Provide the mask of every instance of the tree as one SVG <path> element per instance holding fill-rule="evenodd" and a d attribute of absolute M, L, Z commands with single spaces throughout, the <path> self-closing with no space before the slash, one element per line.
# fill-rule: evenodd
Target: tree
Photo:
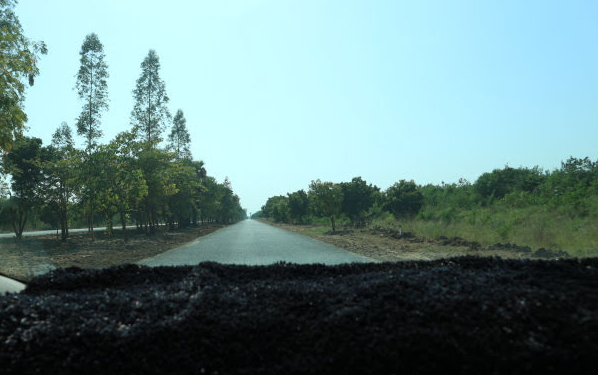
<path fill-rule="evenodd" d="M 288 204 L 291 218 L 300 222 L 303 222 L 304 217 L 308 214 L 309 204 L 309 200 L 307 194 L 304 190 L 300 190 L 288 194 Z"/>
<path fill-rule="evenodd" d="M 351 182 L 344 182 L 340 184 L 343 194 L 342 211 L 350 218 L 353 225 L 363 225 L 365 220 L 365 212 L 373 206 L 375 199 L 375 193 L 380 190 L 377 187 L 370 185 L 360 177 L 354 177 Z"/>
<path fill-rule="evenodd" d="M 175 153 L 175 158 L 178 160 L 187 159 L 191 159 L 190 144 L 190 136 L 188 131 L 186 127 L 186 120 L 184 116 L 183 111 L 179 109 L 176 113 L 173 120 L 173 124 L 171 132 L 168 138 L 169 142 L 169 147 L 171 151 Z"/>
<path fill-rule="evenodd" d="M 47 209 L 44 221 L 48 222 L 47 218 L 54 214 L 56 222 L 60 225 L 61 231 L 61 240 L 65 242 L 68 237 L 68 209 L 75 190 L 75 171 L 80 163 L 79 153 L 75 148 L 70 127 L 64 121 L 53 134 L 51 146 L 43 147 L 44 161 L 41 165 L 44 177 L 41 186 L 42 195 Z"/>
<path fill-rule="evenodd" d="M 268 198 L 267 202 L 262 208 L 262 212 L 264 213 L 265 217 L 270 218 L 277 222 L 288 222 L 291 215 L 289 203 L 290 199 L 289 197 L 280 195 Z"/>
<path fill-rule="evenodd" d="M 214 177 L 206 176 L 201 179 L 202 186 L 206 188 L 199 194 L 198 199 L 199 214 L 203 225 L 205 221 L 209 222 L 217 218 L 217 214 L 216 214 L 219 204 L 219 185 Z"/>
<path fill-rule="evenodd" d="M 101 115 L 101 112 L 108 109 L 108 100 L 107 79 L 109 76 L 104 58 L 103 46 L 95 32 L 87 35 L 81 47 L 80 54 L 80 66 L 77 76 L 76 87 L 79 98 L 85 101 L 82 110 L 77 120 L 77 130 L 78 134 L 85 137 L 86 143 L 86 149 L 89 154 L 96 145 L 96 140 L 101 137 L 102 133 L 99 128 Z"/>
<path fill-rule="evenodd" d="M 329 182 L 322 182 L 319 179 L 311 182 L 309 191 L 310 203 L 311 201 L 316 214 L 323 216 L 329 216 L 331 221 L 332 229 L 334 232 L 336 229 L 335 217 L 340 216 L 343 198 L 343 194 L 340 185 Z"/>
<path fill-rule="evenodd" d="M 17 0 L 0 0 L 0 65 L 2 69 L 0 76 L 0 149 L 10 149 L 16 138 L 20 136 L 25 127 L 27 117 L 23 109 L 23 104 L 25 97 L 26 82 L 33 86 L 35 76 L 39 74 L 37 63 L 40 54 L 47 54 L 46 45 L 42 42 L 33 42 L 24 36 L 22 26 L 13 10 Z"/>
<path fill-rule="evenodd" d="M 14 147 L 7 153 L 3 157 L 3 167 L 11 176 L 11 190 L 9 202 L 9 211 L 14 232 L 17 238 L 20 239 L 29 215 L 33 207 L 38 206 L 40 201 L 38 193 L 38 188 L 42 179 L 42 175 L 40 166 L 43 161 L 41 159 L 41 147 L 42 141 L 38 138 L 23 137 L 15 142 Z"/>
<path fill-rule="evenodd" d="M 117 213 L 120 219 L 122 228 L 124 241 L 128 242 L 128 236 L 126 228 L 127 218 L 129 212 L 140 204 L 143 199 L 147 194 L 148 190 L 142 171 L 137 164 L 135 157 L 135 151 L 137 147 L 132 134 L 127 132 L 121 132 L 107 145 L 101 146 L 97 153 L 103 165 L 101 178 L 104 183 L 103 188 L 100 193 L 103 209 L 105 213 L 110 233 L 112 232 L 112 215 Z"/>
<path fill-rule="evenodd" d="M 196 223 L 197 199 L 195 198 L 199 195 L 203 188 L 200 181 L 200 174 L 198 174 L 198 167 L 201 171 L 204 162 L 194 162 L 189 159 L 184 159 L 172 164 L 170 171 L 171 175 L 170 180 L 174 182 L 177 192 L 168 197 L 168 203 L 171 227 L 176 222 L 180 229 L 189 225 L 193 219 Z M 199 163 L 202 165 L 194 164 Z"/>
<path fill-rule="evenodd" d="M 147 234 L 154 233 L 160 216 L 164 217 L 166 213 L 166 203 L 169 196 L 177 193 L 177 188 L 172 178 L 173 176 L 171 172 L 172 164 L 172 154 L 157 148 L 147 148 L 147 143 L 143 142 L 136 155 L 138 168 L 143 172 L 143 178 L 146 182 L 148 190 L 147 194 L 143 199 L 142 203 L 144 211 L 141 220 L 145 225 Z"/>
<path fill-rule="evenodd" d="M 160 64 L 158 56 L 154 50 L 150 50 L 147 56 L 141 64 L 142 73 L 136 83 L 136 87 L 133 92 L 135 104 L 131 116 L 131 120 L 134 132 L 151 148 L 160 141 L 160 136 L 165 126 L 166 121 L 170 119 L 171 116 L 166 105 L 169 99 L 166 93 L 165 84 L 159 75 Z"/>
<path fill-rule="evenodd" d="M 160 210 L 164 211 L 166 197 L 176 193 L 176 186 L 168 179 L 169 175 L 167 171 L 171 160 L 170 154 L 155 147 L 161 140 L 160 136 L 165 126 L 166 121 L 171 117 L 166 105 L 169 101 L 164 84 L 159 75 L 160 64 L 159 59 L 154 50 L 150 50 L 147 56 L 141 64 L 142 71 L 133 93 L 135 103 L 131 116 L 131 122 L 133 126 L 133 132 L 140 141 L 142 146 L 138 155 L 140 167 L 148 187 L 148 195 L 144 198 L 145 214 L 143 220 L 146 224 L 147 232 L 154 232 Z"/>
<path fill-rule="evenodd" d="M 542 184 L 544 177 L 541 171 L 538 167 L 532 169 L 524 168 L 514 168 L 506 166 L 502 169 L 496 169 L 489 173 L 482 174 L 476 181 L 474 185 L 474 189 L 482 203 L 488 203 L 493 199 L 500 199 L 511 192 L 518 191 L 524 191 L 530 193 Z"/>
<path fill-rule="evenodd" d="M 423 194 L 418 190 L 417 186 L 413 180 L 409 181 L 401 180 L 399 182 L 394 184 L 387 189 L 385 193 L 385 202 L 384 207 L 389 211 L 397 218 L 403 216 L 412 216 L 418 213 L 423 204 Z"/>
<path fill-rule="evenodd" d="M 93 154 L 97 146 L 97 140 L 103 134 L 99 128 L 101 112 L 108 109 L 108 101 L 107 80 L 108 76 L 107 65 L 104 60 L 103 46 L 96 34 L 92 33 L 86 36 L 80 51 L 80 61 L 81 65 L 77 74 L 76 88 L 79 98 L 85 101 L 82 110 L 77 120 L 77 133 L 84 137 L 86 142 L 86 156 L 84 161 L 83 176 L 82 182 L 85 186 L 85 200 L 87 207 L 91 236 L 94 240 L 94 216 L 96 197 L 97 173 L 94 161 Z"/>

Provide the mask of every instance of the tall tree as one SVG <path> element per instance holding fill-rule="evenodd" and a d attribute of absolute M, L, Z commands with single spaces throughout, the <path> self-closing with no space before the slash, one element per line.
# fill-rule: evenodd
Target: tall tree
<path fill-rule="evenodd" d="M 131 117 L 134 132 L 151 148 L 160 141 L 160 136 L 165 127 L 166 122 L 172 117 L 166 106 L 169 100 L 166 93 L 165 84 L 159 75 L 160 65 L 158 56 L 154 50 L 150 50 L 148 54 L 141 64 L 141 75 L 136 83 L 136 87 L 133 92 L 135 102 Z"/>
<path fill-rule="evenodd" d="M 190 136 L 186 126 L 186 120 L 183 112 L 180 108 L 176 113 L 173 119 L 173 124 L 171 132 L 168 138 L 169 142 L 169 147 L 175 154 L 177 160 L 187 159 L 191 159 L 190 144 Z"/>
<path fill-rule="evenodd" d="M 0 67 L 2 67 L 0 74 L 0 150 L 10 148 L 17 137 L 22 134 L 27 117 L 23 109 L 23 104 L 25 97 L 26 82 L 33 86 L 35 76 L 39 74 L 37 63 L 39 55 L 48 53 L 44 42 L 33 42 L 24 36 L 22 27 L 14 11 L 16 0 L 0 0 Z"/>
<path fill-rule="evenodd" d="M 94 32 L 86 36 L 80 51 L 80 61 L 81 65 L 77 74 L 76 88 L 80 99 L 84 101 L 83 109 L 77 120 L 77 130 L 78 134 L 85 137 L 86 143 L 86 149 L 89 154 L 96 145 L 96 140 L 101 137 L 102 133 L 99 128 L 101 115 L 101 112 L 108 109 L 108 98 L 107 79 L 109 76 L 102 43 Z"/>
<path fill-rule="evenodd" d="M 95 32 L 87 35 L 82 45 L 80 53 L 80 61 L 81 65 L 77 74 L 76 88 L 80 99 L 84 101 L 83 108 L 77 120 L 77 133 L 84 137 L 86 142 L 86 154 L 83 171 L 83 181 L 85 188 L 84 198 L 88 215 L 88 221 L 92 239 L 94 239 L 94 218 L 97 176 L 97 172 L 94 167 L 94 161 L 93 154 L 97 146 L 97 139 L 101 137 L 100 123 L 101 113 L 108 109 L 108 102 L 107 79 L 109 77 L 102 44 Z"/>

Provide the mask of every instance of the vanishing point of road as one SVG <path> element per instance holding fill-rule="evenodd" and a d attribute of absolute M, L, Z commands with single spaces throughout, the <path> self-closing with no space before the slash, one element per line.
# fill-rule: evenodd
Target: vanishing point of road
<path fill-rule="evenodd" d="M 201 237 L 188 244 L 140 261 L 139 264 L 152 266 L 193 265 L 205 261 L 212 261 L 227 264 L 265 265 L 283 261 L 291 263 L 319 263 L 328 265 L 355 262 L 371 262 L 372 260 L 304 236 L 293 233 L 253 220 L 245 220 L 238 223 Z"/>

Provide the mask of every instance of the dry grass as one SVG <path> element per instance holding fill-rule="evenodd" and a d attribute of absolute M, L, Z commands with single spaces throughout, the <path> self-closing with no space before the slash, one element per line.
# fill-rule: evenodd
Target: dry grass
<path fill-rule="evenodd" d="M 531 254 L 505 250 L 475 250 L 467 246 L 452 244 L 447 244 L 435 238 L 414 237 L 397 239 L 385 233 L 370 229 L 360 229 L 342 230 L 332 233 L 330 227 L 319 225 L 295 225 L 280 223 L 274 223 L 270 221 L 260 220 L 265 223 L 293 232 L 311 237 L 318 240 L 366 257 L 380 261 L 432 260 L 451 257 L 471 255 L 484 256 L 497 256 L 502 258 L 523 259 L 531 258 Z"/>

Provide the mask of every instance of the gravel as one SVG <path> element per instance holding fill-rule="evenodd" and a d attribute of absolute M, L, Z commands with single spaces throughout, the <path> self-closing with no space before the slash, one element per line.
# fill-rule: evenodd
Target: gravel
<path fill-rule="evenodd" d="M 463 257 L 427 262 L 351 264 L 337 266 L 281 264 L 266 266 L 244 266 L 207 263 L 191 266 L 150 268 L 131 264 L 102 270 L 59 269 L 33 279 L 25 291 L 0 297 L 0 371 L 4 374 L 58 373 L 63 374 L 176 374 L 331 373 L 458 373 L 467 374 L 516 373 L 576 373 L 598 361 L 598 259 L 530 260 L 503 260 L 496 258 Z"/>

